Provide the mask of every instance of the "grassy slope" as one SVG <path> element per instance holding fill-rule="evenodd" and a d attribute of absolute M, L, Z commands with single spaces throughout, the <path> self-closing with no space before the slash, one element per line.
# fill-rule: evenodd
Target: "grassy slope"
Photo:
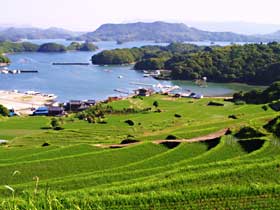
<path fill-rule="evenodd" d="M 107 124 L 89 124 L 85 122 L 77 120 L 72 121 L 66 119 L 65 129 L 61 131 L 56 131 L 40 129 L 47 126 L 49 122 L 48 118 L 36 118 L 11 119 L 4 122 L 0 122 L 0 138 L 4 138 L 12 139 L 12 145 L 17 146 L 23 145 L 26 146 L 39 146 L 46 142 L 50 143 L 51 145 L 66 146 L 70 144 L 78 144 L 119 143 L 129 135 L 131 135 L 140 140 L 145 141 L 164 139 L 171 134 L 181 138 L 190 138 L 210 133 L 228 127 L 241 126 L 247 124 L 258 126 L 262 125 L 268 120 L 276 116 L 276 113 L 270 109 L 266 112 L 260 106 L 252 105 L 237 106 L 229 102 L 223 102 L 225 107 L 213 107 L 207 106 L 209 99 L 198 100 L 184 99 L 174 99 L 164 96 L 156 95 L 152 97 L 144 98 L 144 100 L 136 99 L 131 99 L 123 101 L 118 101 L 111 104 L 115 109 L 119 109 L 131 107 L 136 108 L 144 108 L 151 107 L 156 99 L 159 103 L 159 108 L 163 111 L 160 113 L 151 112 L 147 113 L 140 113 L 124 115 L 107 115 Z M 135 126 L 128 126 L 124 121 L 128 119 L 135 121 Z M 228 119 L 228 115 L 234 115 L 238 116 L 237 120 Z M 181 114 L 181 118 L 174 117 L 175 114 Z"/>
<path fill-rule="evenodd" d="M 57 131 L 42 129 L 48 127 L 49 119 L 44 117 L 1 119 L 0 124 L 0 137 L 12 140 L 10 146 L 0 148 L 0 185 L 8 184 L 16 189 L 16 195 L 21 195 L 22 190 L 28 190 L 34 188 L 34 175 L 40 178 L 39 187 L 42 197 L 32 204 L 21 201 L 23 205 L 47 205 L 53 205 L 53 209 L 76 209 L 75 205 L 88 209 L 95 209 L 99 206 L 105 209 L 117 208 L 122 209 L 158 209 L 175 207 L 181 209 L 191 207 L 198 208 L 201 204 L 205 210 L 222 207 L 258 208 L 266 202 L 272 208 L 280 194 L 279 172 L 280 158 L 280 145 L 279 140 L 271 137 L 265 138 L 264 144 L 250 153 L 242 147 L 238 140 L 230 136 L 222 138 L 216 147 L 209 149 L 206 143 L 184 143 L 173 149 L 169 149 L 161 145 L 155 145 L 148 142 L 122 149 L 98 149 L 91 145 L 98 143 L 118 143 L 129 135 L 133 135 L 137 139 L 145 141 L 164 139 L 171 133 L 179 138 L 188 138 L 208 134 L 227 127 L 237 128 L 248 124 L 262 130 L 261 126 L 278 114 L 272 110 L 264 111 L 261 106 L 251 105 L 237 106 L 225 101 L 225 107 L 211 107 L 207 106 L 209 99 L 195 101 L 188 99 L 175 99 L 157 95 L 143 100 L 132 99 L 110 103 L 114 108 L 120 110 L 125 107 L 144 108 L 151 107 L 156 99 L 159 103 L 159 108 L 164 112 L 158 113 L 153 112 L 124 115 L 107 115 L 107 124 L 90 124 L 81 121 L 66 119 L 65 130 Z M 46 198 L 43 194 L 45 186 L 49 186 L 53 195 Z M 131 127 L 123 122 L 128 119 L 133 120 L 136 125 Z M 8 196 L 10 192 L 4 188 L 0 189 L 0 194 Z M 227 117 L 233 114 L 239 117 L 236 121 Z M 50 147 L 44 147 L 39 146 L 45 142 L 51 143 Z M 67 196 L 67 200 L 57 200 L 55 195 L 62 197 Z M 5 208 L 12 203 L 0 203 L 0 207 Z M 246 203 L 242 206 L 240 202 L 247 196 Z M 182 118 L 176 118 L 173 114 L 180 114 Z M 12 176 L 17 169 L 20 173 Z M 252 203 L 257 199 L 259 203 Z"/>

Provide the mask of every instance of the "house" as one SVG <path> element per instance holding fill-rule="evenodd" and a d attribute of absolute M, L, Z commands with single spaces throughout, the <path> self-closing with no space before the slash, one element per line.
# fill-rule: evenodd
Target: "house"
<path fill-rule="evenodd" d="M 70 101 L 66 104 L 65 109 L 66 111 L 75 112 L 80 110 L 78 109 L 82 106 L 83 102 L 79 100 L 72 100 Z"/>
<path fill-rule="evenodd" d="M 88 100 L 84 102 L 86 103 L 85 104 L 89 106 L 93 106 L 97 103 L 96 102 L 95 100 Z"/>
<path fill-rule="evenodd" d="M 63 107 L 51 106 L 49 107 L 48 108 L 48 116 L 61 116 L 65 114 L 64 109 Z"/>
<path fill-rule="evenodd" d="M 66 111 L 73 112 L 77 112 L 82 111 L 88 109 L 91 105 L 92 107 L 93 101 L 94 100 L 92 100 L 85 102 L 84 102 L 80 100 L 72 100 L 67 103 L 66 102 L 65 109 Z M 95 101 L 94 102 L 95 104 Z"/>
<path fill-rule="evenodd" d="M 153 92 L 153 90 L 151 89 L 141 88 L 137 90 L 136 89 L 135 94 L 137 94 L 139 96 L 151 96 Z"/>
<path fill-rule="evenodd" d="M 48 107 L 40 107 L 36 109 L 33 113 L 33 115 L 37 116 L 42 115 L 46 115 L 44 116 L 48 115 L 49 112 Z"/>

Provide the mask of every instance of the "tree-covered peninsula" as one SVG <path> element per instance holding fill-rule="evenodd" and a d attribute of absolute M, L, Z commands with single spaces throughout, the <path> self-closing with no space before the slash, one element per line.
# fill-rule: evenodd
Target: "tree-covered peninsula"
<path fill-rule="evenodd" d="M 116 64 L 131 63 L 135 62 L 135 69 L 140 70 L 144 70 L 167 69 L 172 71 L 169 79 L 184 80 L 190 80 L 199 79 L 203 77 L 207 77 L 208 81 L 217 82 L 239 82 L 251 84 L 268 85 L 275 81 L 280 80 L 280 44 L 276 42 L 272 42 L 267 44 L 256 44 L 234 45 L 222 47 L 215 46 L 207 47 L 199 47 L 194 45 L 182 44 L 172 44 L 166 47 L 147 47 L 128 49 L 104 51 L 92 57 L 92 62 L 95 64 Z"/>
<path fill-rule="evenodd" d="M 0 55 L 0 64 L 2 65 L 10 63 L 10 59 L 7 57 L 3 55 Z"/>
<path fill-rule="evenodd" d="M 138 69 L 148 69 L 155 70 L 173 56 L 173 55 L 183 53 L 188 53 L 200 51 L 205 49 L 205 47 L 201 47 L 191 44 L 173 43 L 167 46 L 146 46 L 139 48 L 135 48 L 127 49 L 129 48 L 122 49 L 106 50 L 92 56 L 92 63 L 99 65 L 112 65 L 127 64 L 136 63 L 135 68 Z M 140 62 L 147 61 L 146 66 L 142 66 Z M 149 62 L 152 63 L 153 66 L 149 66 Z"/>

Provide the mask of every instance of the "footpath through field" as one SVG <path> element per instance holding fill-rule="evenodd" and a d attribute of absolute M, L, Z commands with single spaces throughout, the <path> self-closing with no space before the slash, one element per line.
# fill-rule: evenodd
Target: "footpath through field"
<path fill-rule="evenodd" d="M 189 143 L 206 141 L 211 140 L 222 137 L 224 135 L 229 131 L 229 128 L 225 128 L 216 132 L 203 136 L 193 138 L 189 139 L 183 139 L 165 140 L 158 140 L 152 141 L 152 143 L 157 144 L 168 143 L 166 142 L 178 143 L 189 142 Z M 103 148 L 121 148 L 138 144 L 142 143 L 144 142 L 134 142 L 136 143 L 122 144 L 108 144 L 110 145 L 102 144 L 96 144 L 95 146 Z"/>

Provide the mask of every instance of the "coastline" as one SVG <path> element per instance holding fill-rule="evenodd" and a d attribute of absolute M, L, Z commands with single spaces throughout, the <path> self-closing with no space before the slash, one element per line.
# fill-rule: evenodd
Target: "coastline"
<path fill-rule="evenodd" d="M 32 109 L 42 106 L 53 104 L 56 97 L 55 96 L 51 96 L 51 97 L 41 93 L 31 93 L 26 92 L 26 93 L 15 91 L 0 90 L 0 104 L 1 104 L 9 109 L 14 109 L 14 111 L 22 115 L 28 115 L 32 113 Z"/>

